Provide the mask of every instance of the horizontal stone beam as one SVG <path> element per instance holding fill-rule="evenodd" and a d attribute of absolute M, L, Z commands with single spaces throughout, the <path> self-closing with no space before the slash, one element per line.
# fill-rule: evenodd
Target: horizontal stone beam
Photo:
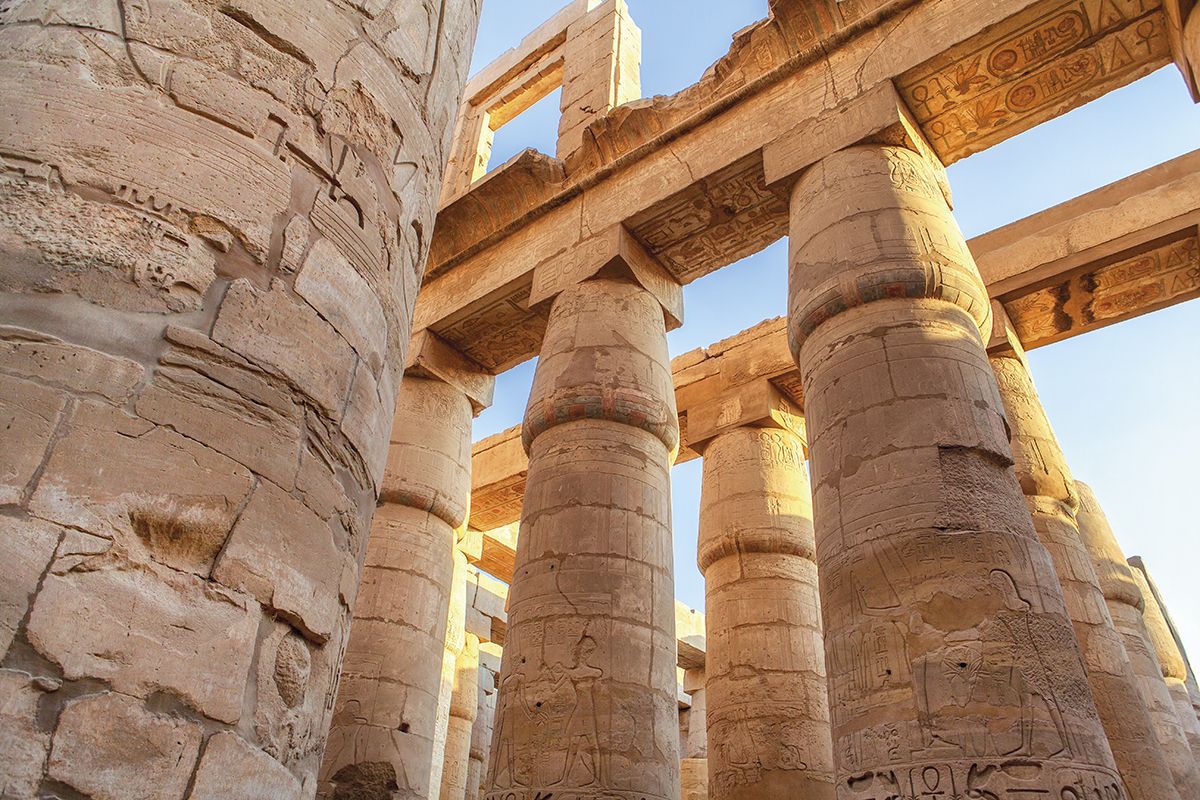
<path fill-rule="evenodd" d="M 1197 227 L 1200 223 L 1200 151 L 1196 151 L 969 241 L 992 297 L 1003 305 L 1025 350 L 1034 348 L 1200 295 L 1200 251 L 1197 246 Z M 686 353 L 671 361 L 682 443 L 677 464 L 699 456 L 692 446 L 721 425 L 764 424 L 763 398 L 804 407 L 801 382 L 786 340 L 786 320 L 777 317 L 711 346 Z M 481 531 L 500 528 L 519 519 L 527 466 L 518 427 L 477 442 L 473 449 L 471 527 Z M 492 544 L 489 559 L 511 558 L 500 553 L 516 541 L 513 530 L 511 542 Z"/>
<path fill-rule="evenodd" d="M 986 148 L 1130 82 L 1171 61 L 1169 22 L 1160 0 L 869 0 L 853 3 L 818 0 L 772 0 L 772 16 L 738 34 L 729 53 L 696 84 L 671 97 L 636 101 L 615 109 L 585 130 L 583 145 L 564 162 L 529 151 L 479 181 L 440 212 L 413 326 L 432 330 L 489 370 L 500 372 L 537 354 L 545 326 L 545 309 L 529 302 L 535 270 L 570 254 L 613 226 L 623 226 L 682 285 L 760 250 L 787 232 L 787 202 L 767 186 L 763 149 L 809 130 L 815 133 L 804 140 L 834 148 L 865 138 L 886 136 L 879 114 L 892 94 L 945 165 Z M 825 156 L 819 149 L 805 154 L 810 160 Z"/>

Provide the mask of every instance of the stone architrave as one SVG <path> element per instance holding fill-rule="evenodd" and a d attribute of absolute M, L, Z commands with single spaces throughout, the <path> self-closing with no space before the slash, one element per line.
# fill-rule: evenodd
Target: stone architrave
<path fill-rule="evenodd" d="M 1089 537 L 1080 534 L 1084 521 L 1075 519 L 1079 498 L 1069 468 L 1040 401 L 1019 345 L 996 348 L 990 358 L 1008 422 L 1016 471 L 1037 535 L 1053 560 L 1084 661 L 1094 701 L 1120 773 L 1133 800 L 1169 800 L 1177 796 L 1167 754 L 1161 746 L 1152 715 L 1144 699 L 1136 667 L 1126 646 L 1127 640 L 1114 623 L 1122 600 L 1129 600 L 1115 583 L 1101 581 L 1086 543 Z M 997 330 L 1007 322 L 997 313 Z"/>
<path fill-rule="evenodd" d="M 991 324 L 987 292 L 950 210 L 939 165 L 907 148 L 863 144 L 827 157 L 802 173 L 791 195 L 789 340 L 803 380 L 814 495 L 814 516 L 838 797 L 855 800 L 891 796 L 1015 796 L 1024 792 L 1052 797 L 1126 797 L 1092 699 L 1082 659 L 1050 555 L 1038 540 L 1014 472 L 1002 406 L 981 335 Z"/>
<path fill-rule="evenodd" d="M 441 784 L 431 782 L 440 775 L 445 725 L 440 709 L 446 660 L 450 660 L 450 679 L 458 649 L 447 655 L 455 581 L 463 586 L 456 609 L 461 621 L 465 603 L 465 558 L 455 551 L 456 530 L 466 519 L 470 488 L 471 403 L 459 388 L 438 380 L 408 375 L 400 387 L 381 505 L 375 515 L 321 776 L 321 796 L 339 797 L 339 792 L 358 792 L 357 798 L 388 798 L 393 790 L 425 796 Z M 462 621 L 456 627 L 461 648 Z"/>
<path fill-rule="evenodd" d="M 508 611 L 508 623 L 486 792 L 487 799 L 552 797 L 675 800 L 680 793 L 669 470 L 678 446 L 678 426 L 666 344 L 663 307 L 649 291 L 621 276 L 590 278 L 568 287 L 554 299 L 524 423 L 523 436 L 530 463 Z"/>
<path fill-rule="evenodd" d="M 1194 758 L 1200 763 L 1200 719 L 1197 715 L 1195 701 L 1188 689 L 1188 664 L 1172 632 L 1170 624 L 1140 560 L 1134 557 L 1133 576 L 1142 592 L 1144 603 L 1143 619 L 1149 640 L 1162 671 L 1163 676 L 1173 701 L 1180 724 L 1188 740 Z"/>
<path fill-rule="evenodd" d="M 477 27 L 481 0 L 334 3 L 311 0 L 225 0 L 216 3 L 37 0 L 0 6 L 0 413 L 0 540 L 29 541 L 18 559 L 0 557 L 0 659 L 33 670 L 35 682 L 63 681 L 27 722 L 52 739 L 52 755 L 20 780 L 41 794 L 99 797 L 181 796 L 189 784 L 249 799 L 277 766 L 291 777 L 278 782 L 276 797 L 315 786 L 372 515 L 380 491 L 394 400 L 404 367 L 416 294 L 428 255 L 443 169 Z M 217 736 L 232 729 L 239 735 L 236 752 Z M 19 758 L 4 738 L 0 764 Z M 181 705 L 181 715 L 163 715 L 162 700 Z M 222 769 L 233 758 L 262 768 Z"/>
<path fill-rule="evenodd" d="M 471 633 L 465 633 L 463 645 L 458 655 L 449 710 L 449 719 L 444 750 L 444 763 L 439 800 L 466 800 L 469 788 L 471 742 L 474 724 L 477 713 L 479 682 L 479 638 Z"/>
<path fill-rule="evenodd" d="M 704 443 L 698 563 L 706 584 L 706 675 L 709 796 L 715 800 L 783 800 L 796 797 L 833 800 L 833 756 L 814 548 L 811 494 L 805 469 L 803 442 L 793 431 L 768 427 L 736 427 Z"/>
<path fill-rule="evenodd" d="M 1075 482 L 1080 502 L 1077 516 L 1080 534 L 1090 556 L 1115 627 L 1122 637 L 1160 750 L 1180 798 L 1200 797 L 1200 768 L 1191 750 L 1157 657 L 1150 643 L 1143 616 L 1145 602 L 1132 568 L 1128 564 L 1119 544 L 1091 487 L 1081 482 Z"/>

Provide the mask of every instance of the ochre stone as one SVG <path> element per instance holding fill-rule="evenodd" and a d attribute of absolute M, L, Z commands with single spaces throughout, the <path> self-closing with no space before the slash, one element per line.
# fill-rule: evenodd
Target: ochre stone
<path fill-rule="evenodd" d="M 705 578 L 707 643 L 705 681 L 709 796 L 717 800 L 782 800 L 797 797 L 833 799 L 833 759 L 812 523 L 812 505 L 801 440 L 788 430 L 744 427 L 719 435 L 705 446 L 698 561 Z M 705 715 L 689 720 L 689 733 Z M 705 755 L 689 748 L 688 758 Z"/>
<path fill-rule="evenodd" d="M 466 800 L 469 789 L 472 732 L 478 708 L 479 670 L 479 639 L 473 634 L 465 632 L 463 645 L 457 657 L 444 752 L 444 762 L 439 800 Z"/>
<path fill-rule="evenodd" d="M 861 145 L 831 155 L 805 172 L 791 193 L 789 336 L 803 379 L 814 494 L 814 513 L 838 797 L 971 793 L 1000 796 L 1022 789 L 1062 796 L 1123 792 L 1089 690 L 1081 657 L 1051 558 L 1037 538 L 1014 473 L 1002 406 L 980 333 L 990 327 L 989 300 L 944 196 L 936 167 L 912 150 Z"/>
<path fill-rule="evenodd" d="M 486 798 L 500 800 L 508 796 L 635 797 L 650 800 L 676 800 L 679 784 L 669 467 L 679 441 L 661 305 L 642 287 L 613 278 L 599 278 L 567 289 L 554 300 L 523 428 L 530 464 L 512 587 Z"/>
<path fill-rule="evenodd" d="M 234 797 L 240 800 L 301 800 L 301 782 L 278 762 L 232 733 L 218 733 L 210 737 L 201 756 L 189 800 L 229 800 Z"/>
<path fill-rule="evenodd" d="M 1091 488 L 1085 484 L 1076 481 L 1080 504 L 1077 515 L 1080 533 L 1095 567 L 1096 573 L 1115 627 L 1123 640 L 1160 752 L 1181 799 L 1200 796 L 1200 771 L 1176 712 L 1175 706 L 1157 658 L 1150 644 L 1143 619 L 1144 599 L 1143 594 L 1114 534 Z M 1122 713 L 1128 714 L 1131 709 L 1123 707 Z"/>
<path fill-rule="evenodd" d="M 1074 515 L 1079 502 L 1074 481 L 1038 397 L 1027 365 L 1018 353 L 994 355 L 991 359 L 1009 425 L 1017 476 L 1023 490 L 1038 537 L 1051 556 L 1064 592 L 1067 611 L 1074 625 L 1093 697 L 1117 767 L 1133 800 L 1176 797 L 1166 754 L 1159 744 L 1154 723 L 1143 697 L 1136 670 L 1126 649 L 1126 640 L 1114 624 L 1113 603 L 1139 603 L 1127 590 L 1132 584 L 1100 580 L 1086 542 L 1095 535 L 1080 534 L 1088 524 Z"/>

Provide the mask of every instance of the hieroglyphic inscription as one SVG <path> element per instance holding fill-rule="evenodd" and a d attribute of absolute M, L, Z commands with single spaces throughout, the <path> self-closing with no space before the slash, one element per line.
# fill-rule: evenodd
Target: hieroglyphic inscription
<path fill-rule="evenodd" d="M 981 150 L 1129 82 L 1168 62 L 1170 51 L 1161 0 L 1075 0 L 1043 3 L 901 77 L 896 85 L 944 163 L 949 163 Z"/>
<path fill-rule="evenodd" d="M 1005 307 L 1026 348 L 1036 347 L 1193 298 L 1200 295 L 1200 246 L 1193 234 L 1167 243 L 1158 242 L 1150 249 L 1022 296 L 1004 300 Z"/>
<path fill-rule="evenodd" d="M 434 328 L 435 332 L 454 346 L 459 351 L 490 371 L 499 372 L 521 363 L 537 353 L 545 332 L 547 311 L 529 309 L 530 275 L 526 279 L 502 288 L 480 302 L 479 306 L 466 310 Z"/>
<path fill-rule="evenodd" d="M 629 221 L 628 226 L 645 246 L 683 284 L 722 266 L 733 263 L 760 250 L 787 233 L 787 202 L 766 188 L 760 159 L 754 156 L 735 162 Z"/>

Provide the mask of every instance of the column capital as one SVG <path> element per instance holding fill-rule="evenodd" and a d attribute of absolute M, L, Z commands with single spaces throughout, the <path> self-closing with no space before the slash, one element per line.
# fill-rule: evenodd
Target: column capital
<path fill-rule="evenodd" d="M 1194 101 L 1200 102 L 1200 13 L 1196 0 L 1164 0 L 1163 7 L 1165 15 L 1172 56 L 1181 72 L 1187 87 Z"/>
<path fill-rule="evenodd" d="M 1013 357 L 1027 364 L 1025 350 L 1018 333 L 1003 304 L 998 300 L 991 300 L 992 322 L 990 335 L 987 344 L 987 352 L 990 357 Z"/>
<path fill-rule="evenodd" d="M 493 402 L 495 377 L 474 361 L 460 352 L 432 331 L 425 329 L 415 333 L 411 339 L 405 364 L 405 375 L 436 379 L 456 388 L 466 396 L 472 407 L 473 412 L 476 416 Z"/>
<path fill-rule="evenodd" d="M 662 308 L 666 330 L 673 330 L 683 324 L 682 285 L 619 223 L 603 230 L 566 251 L 544 261 L 534 269 L 529 300 L 530 308 L 553 301 L 563 290 L 592 278 L 611 277 L 632 281 L 650 293 Z"/>

